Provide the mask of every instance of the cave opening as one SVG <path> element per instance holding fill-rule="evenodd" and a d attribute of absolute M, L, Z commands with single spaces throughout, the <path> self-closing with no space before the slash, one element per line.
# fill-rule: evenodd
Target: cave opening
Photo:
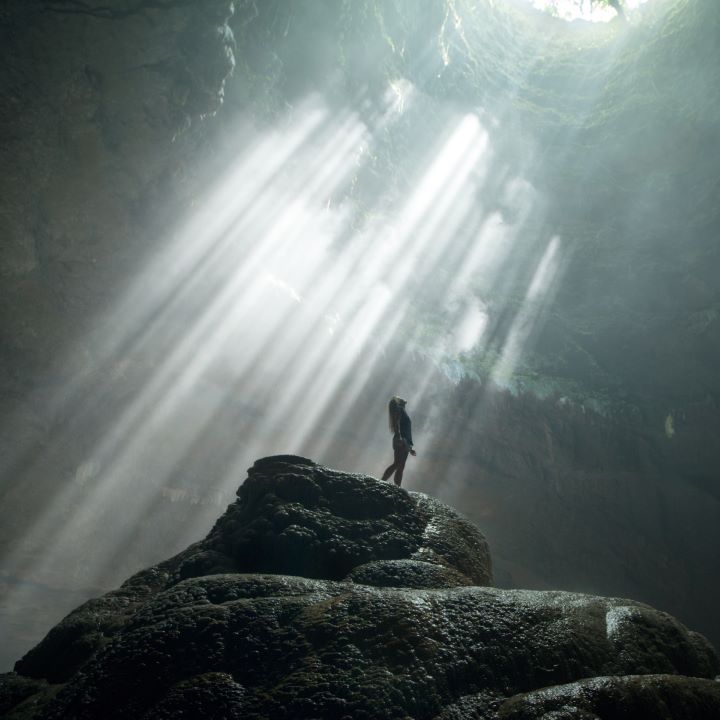
<path fill-rule="evenodd" d="M 629 13 L 631 15 L 649 0 L 526 0 L 536 8 L 566 21 L 581 20 L 592 22 L 607 22 L 617 18 L 626 19 Z"/>

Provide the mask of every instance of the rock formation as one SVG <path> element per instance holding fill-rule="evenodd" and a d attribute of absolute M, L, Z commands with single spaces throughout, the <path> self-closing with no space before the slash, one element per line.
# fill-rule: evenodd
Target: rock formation
<path fill-rule="evenodd" d="M 429 719 L 500 718 L 720 718 L 720 685 L 712 680 L 720 666 L 711 644 L 664 613 L 632 601 L 558 592 L 493 589 L 489 548 L 480 532 L 442 503 L 366 476 L 338 472 L 297 456 L 278 456 L 256 461 L 233 503 L 207 537 L 173 558 L 132 577 L 117 590 L 90 601 L 69 615 L 0 682 L 0 712 L 7 718 L 67 719 L 214 718 L 425 718 Z"/>

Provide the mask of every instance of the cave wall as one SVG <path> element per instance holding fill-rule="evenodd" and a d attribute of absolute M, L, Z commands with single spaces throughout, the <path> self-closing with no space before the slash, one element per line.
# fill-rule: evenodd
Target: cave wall
<path fill-rule="evenodd" d="M 106 358 L 92 335 L 129 280 L 138 275 L 147 249 L 157 243 L 197 187 L 189 182 L 186 168 L 198 154 L 201 121 L 221 106 L 225 80 L 234 63 L 230 2 L 186 3 L 123 2 L 89 3 L 38 2 L 3 2 L 0 11 L 3 62 L 0 119 L 2 177 L 0 183 L 0 394 L 2 405 L 2 557 L 19 552 L 17 564 L 4 562 L 1 580 L 4 599 L 19 586 L 34 594 L 29 612 L 3 601 L 4 665 L 42 630 L 49 618 L 65 613 L 72 603 L 98 591 L 108 581 L 87 571 L 104 530 L 117 509 L 112 498 L 105 513 L 86 519 L 77 516 L 78 502 L 56 496 L 64 488 L 84 485 L 94 472 L 85 462 L 97 430 L 127 397 L 128 389 L 146 369 L 146 358 L 129 367 L 118 356 Z M 48 538 L 26 539 L 27 530 L 46 506 L 53 508 L 60 526 L 75 526 L 78 536 L 78 553 L 36 577 L 26 570 L 42 552 Z M 85 401 L 94 398 L 81 423 L 71 427 Z M 135 521 L 152 533 L 152 524 L 135 517 Z M 167 499 L 167 512 L 174 516 L 173 496 Z"/>

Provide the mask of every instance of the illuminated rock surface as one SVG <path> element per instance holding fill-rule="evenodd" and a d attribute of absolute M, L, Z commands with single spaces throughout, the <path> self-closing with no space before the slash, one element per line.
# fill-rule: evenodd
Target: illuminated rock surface
<path fill-rule="evenodd" d="M 134 576 L 118 590 L 83 605 L 61 623 L 0 683 L 0 710 L 8 718 L 172 718 L 181 717 L 252 718 L 603 718 L 658 718 L 670 707 L 672 719 L 720 717 L 720 686 L 710 680 L 718 671 L 718 657 L 706 640 L 663 613 L 631 601 L 560 592 L 540 592 L 480 587 L 491 583 L 490 556 L 483 536 L 467 522 L 438 501 L 365 476 L 337 472 L 292 455 L 258 460 L 234 503 L 206 538 L 174 558 Z"/>

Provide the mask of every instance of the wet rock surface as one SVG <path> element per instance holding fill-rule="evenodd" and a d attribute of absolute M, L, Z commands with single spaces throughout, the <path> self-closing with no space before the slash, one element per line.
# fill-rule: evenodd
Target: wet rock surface
<path fill-rule="evenodd" d="M 499 715 L 502 720 L 534 720 L 539 717 L 548 720 L 584 720 L 634 718 L 671 718 L 686 717 L 697 718 L 716 717 L 720 711 L 720 685 L 717 681 L 695 678 L 680 678 L 668 675 L 593 678 L 589 680 L 530 693 L 514 698 L 503 705 Z"/>
<path fill-rule="evenodd" d="M 453 569 L 475 584 L 486 585 L 491 583 L 490 557 L 487 544 L 475 527 L 441 503 L 427 496 L 405 492 L 388 483 L 379 483 L 372 477 L 348 474 L 317 466 L 308 460 L 291 456 L 280 456 L 259 461 L 250 469 L 248 478 L 238 492 L 240 499 L 219 521 L 207 541 L 207 547 L 225 557 L 231 558 L 237 570 L 282 573 L 340 580 L 358 566 L 377 560 L 415 559 Z M 181 573 L 196 560 L 191 554 L 181 569 Z"/>
<path fill-rule="evenodd" d="M 54 628 L 43 641 L 17 664 L 16 669 L 23 674 L 56 682 L 64 681 L 133 617 L 136 610 L 160 592 L 188 578 L 225 573 L 267 573 L 339 580 L 345 577 L 364 584 L 424 586 L 487 585 L 492 582 L 491 562 L 488 545 L 477 529 L 445 505 L 425 495 L 411 493 L 368 476 L 348 474 L 320 466 L 310 460 L 295 456 L 277 456 L 256 461 L 238 492 L 239 500 L 229 507 L 206 538 L 170 560 L 135 575 L 119 589 L 83 605 Z M 392 582 L 392 571 L 373 569 L 375 562 L 412 562 L 394 575 L 410 580 Z M 422 577 L 435 578 L 422 585 Z"/>
<path fill-rule="evenodd" d="M 720 718 L 719 685 L 710 679 L 719 672 L 718 656 L 706 640 L 663 613 L 633 601 L 559 592 L 540 592 L 480 587 L 491 582 L 489 551 L 482 535 L 445 505 L 366 476 L 338 472 L 294 456 L 281 456 L 256 462 L 234 503 L 205 539 L 169 561 L 134 576 L 118 590 L 85 604 L 63 621 L 0 682 L 0 702 L 10 718 L 168 718 L 177 716 L 240 718 L 596 718 Z"/>

